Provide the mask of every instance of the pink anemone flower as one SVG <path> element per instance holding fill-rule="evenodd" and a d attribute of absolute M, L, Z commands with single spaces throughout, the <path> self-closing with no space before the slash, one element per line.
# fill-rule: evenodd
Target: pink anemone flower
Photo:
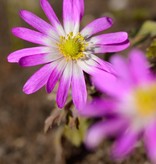
<path fill-rule="evenodd" d="M 71 86 L 72 96 L 73 102 L 78 110 L 86 101 L 87 97 L 86 85 L 84 77 L 84 72 L 92 75 L 103 69 L 107 72 L 111 72 L 111 67 L 109 63 L 103 61 L 99 58 L 94 55 L 100 53 L 121 51 L 129 46 L 128 36 L 126 32 L 120 32 L 105 34 L 94 36 L 93 35 L 109 28 L 112 26 L 112 19 L 107 17 L 99 18 L 90 23 L 86 26 L 80 31 L 80 22 L 83 16 L 84 12 L 84 0 L 63 0 L 63 26 L 59 21 L 53 9 L 47 0 L 40 0 L 41 6 L 50 23 L 46 22 L 37 16 L 30 12 L 25 10 L 20 11 L 21 18 L 35 29 L 38 31 L 33 30 L 23 27 L 16 27 L 12 29 L 12 32 L 15 36 L 32 43 L 40 45 L 36 47 L 27 48 L 15 51 L 8 56 L 8 61 L 12 63 L 19 63 L 22 67 L 27 67 L 39 65 L 44 65 L 37 72 L 32 75 L 28 81 L 24 84 L 23 90 L 26 94 L 30 94 L 35 92 L 44 86 L 45 86 L 48 93 L 52 92 L 52 91 L 59 80 L 59 84 L 56 99 L 58 107 L 61 108 L 65 105 L 68 94 L 68 92 Z"/>
<path fill-rule="evenodd" d="M 153 164 L 156 164 L 156 79 L 152 72 L 149 69 L 149 65 L 144 55 L 141 51 L 137 50 L 133 50 L 129 55 L 129 59 L 124 59 L 120 56 L 115 56 L 110 60 L 116 72 L 116 77 L 110 74 L 107 78 L 100 73 L 93 77 L 93 82 L 102 92 L 107 93 L 110 97 L 103 99 L 103 98 L 95 100 L 87 105 L 84 111 L 83 109 L 81 112 L 84 116 L 105 118 L 102 121 L 95 123 L 88 131 L 85 142 L 88 147 L 93 148 L 97 146 L 104 138 L 112 136 L 116 138 L 116 142 L 114 144 L 112 148 L 112 157 L 117 159 L 121 159 L 125 156 L 129 154 L 134 148 L 139 139 L 143 139 L 147 150 L 148 155 Z"/>

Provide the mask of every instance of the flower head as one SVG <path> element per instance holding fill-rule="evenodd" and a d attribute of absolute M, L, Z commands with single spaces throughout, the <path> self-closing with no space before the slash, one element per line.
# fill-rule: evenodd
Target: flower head
<path fill-rule="evenodd" d="M 62 26 L 53 9 L 47 0 L 41 0 L 41 6 L 44 12 L 48 18 L 50 22 L 50 24 L 46 22 L 37 16 L 32 13 L 28 11 L 22 10 L 20 13 L 21 18 L 26 22 L 37 30 L 37 31 L 22 27 L 17 27 L 13 28 L 12 33 L 16 36 L 24 40 L 40 45 L 40 46 L 18 50 L 12 53 L 8 57 L 8 62 L 18 62 L 21 66 L 26 67 L 44 64 L 26 83 L 24 86 L 23 91 L 28 94 L 34 93 L 45 85 L 48 93 L 52 91 L 58 81 L 60 80 L 57 93 L 57 101 L 58 107 L 62 108 L 65 104 L 68 95 L 68 91 L 71 85 L 72 91 L 72 95 L 73 101 L 75 105 L 78 109 L 86 102 L 87 96 L 86 86 L 83 71 L 91 75 L 95 74 L 102 69 L 101 66 L 103 66 L 103 69 L 108 72 L 111 72 L 111 66 L 107 63 L 96 57 L 94 54 L 98 53 L 113 52 L 120 51 L 128 47 L 129 45 L 128 37 L 126 32 L 119 32 L 94 36 L 93 35 L 109 28 L 112 26 L 112 22 L 111 18 L 105 17 L 100 18 L 95 20 L 89 24 L 80 31 L 80 22 L 83 16 L 84 12 L 84 0 L 63 0 L 63 24 Z"/>
<path fill-rule="evenodd" d="M 104 92 L 110 95 L 112 99 L 97 100 L 88 105 L 88 110 L 82 111 L 83 115 L 90 116 L 94 116 L 98 117 L 105 116 L 106 119 L 92 126 L 89 131 L 86 140 L 86 144 L 91 147 L 97 146 L 102 140 L 104 138 L 111 135 L 117 135 L 118 138 L 113 147 L 112 153 L 115 158 L 121 158 L 131 152 L 139 139 L 143 138 L 145 144 L 148 152 L 149 157 L 153 163 L 156 163 L 156 139 L 155 141 L 156 133 L 156 79 L 149 69 L 149 65 L 146 59 L 144 54 L 138 50 L 133 50 L 130 54 L 128 60 L 124 59 L 119 56 L 114 56 L 111 61 L 116 71 L 116 77 L 110 75 L 107 79 L 110 83 L 104 82 L 106 78 L 104 79 L 101 73 L 93 78 L 95 85 Z M 108 115 L 111 115 L 108 120 Z"/>

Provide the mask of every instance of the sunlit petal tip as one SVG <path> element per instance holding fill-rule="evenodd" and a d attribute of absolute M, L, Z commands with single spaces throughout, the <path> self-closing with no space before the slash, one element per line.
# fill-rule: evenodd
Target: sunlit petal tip
<path fill-rule="evenodd" d="M 66 67 L 63 72 L 62 76 L 61 76 L 59 85 L 57 93 L 56 101 L 58 105 L 59 108 L 63 108 L 63 107 L 65 104 L 68 96 L 68 92 L 70 88 L 72 75 L 72 62 L 69 62 L 66 66 Z"/>
<path fill-rule="evenodd" d="M 75 105 L 78 110 L 83 108 L 81 107 L 84 107 L 85 102 L 86 103 L 87 98 L 87 94 L 86 85 L 83 72 L 80 67 L 76 64 L 74 65 L 73 66 L 73 74 L 71 83 L 72 91 L 72 95 L 73 101 Z"/>
<path fill-rule="evenodd" d="M 22 17 L 26 14 L 30 12 L 30 11 L 22 9 L 20 10 L 19 11 L 19 15 Z"/>
<path fill-rule="evenodd" d="M 115 143 L 112 148 L 112 157 L 115 159 L 121 159 L 123 158 L 132 152 L 132 151 L 135 147 L 136 143 L 139 138 L 140 135 L 139 134 L 141 133 L 137 132 L 132 132 L 128 130 L 126 130 L 119 138 Z"/>
<path fill-rule="evenodd" d="M 11 63 L 14 63 L 15 61 L 13 57 L 12 58 L 12 53 L 10 53 L 7 57 L 7 61 Z"/>
<path fill-rule="evenodd" d="M 25 92 L 27 94 L 31 94 L 37 91 L 41 88 L 46 84 L 48 79 L 49 79 L 50 74 L 52 70 L 52 68 L 51 64 L 52 63 L 48 64 L 42 67 L 37 71 L 28 79 L 23 88 L 23 92 Z"/>
<path fill-rule="evenodd" d="M 43 5 L 46 3 L 49 3 L 48 0 L 40 0 L 40 4 Z"/>
<path fill-rule="evenodd" d="M 15 35 L 16 35 L 16 34 L 18 31 L 18 27 L 13 27 L 11 30 L 12 34 Z"/>

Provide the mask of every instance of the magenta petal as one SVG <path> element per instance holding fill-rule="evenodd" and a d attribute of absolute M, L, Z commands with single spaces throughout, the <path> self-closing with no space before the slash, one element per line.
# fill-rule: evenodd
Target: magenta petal
<path fill-rule="evenodd" d="M 91 102 L 86 104 L 86 106 L 79 112 L 82 116 L 91 117 L 101 117 L 103 116 L 111 113 L 111 114 L 115 112 L 115 102 L 109 99 L 103 99 L 105 100 L 99 99 L 95 99 Z"/>
<path fill-rule="evenodd" d="M 98 45 L 94 50 L 95 53 L 99 53 L 114 52 L 118 52 L 123 50 L 129 47 L 130 43 L 128 40 L 124 41 L 123 43 L 115 44 L 102 45 Z"/>
<path fill-rule="evenodd" d="M 41 32 L 49 35 L 50 31 L 52 31 L 56 38 L 57 37 L 58 37 L 55 31 L 54 32 L 54 28 L 49 24 L 34 14 L 30 12 L 25 10 L 21 10 L 20 15 L 25 21 L 26 22 L 35 28 L 39 31 Z"/>
<path fill-rule="evenodd" d="M 51 50 L 46 47 L 42 46 L 43 47 L 37 47 L 27 48 L 15 51 L 10 54 L 9 55 L 7 59 L 9 60 L 7 61 L 13 63 L 15 62 L 19 62 L 20 58 L 27 56 L 39 54 L 43 53 L 47 53 L 51 51 Z"/>
<path fill-rule="evenodd" d="M 79 24 L 79 22 L 83 16 L 84 12 L 84 0 L 73 0 L 72 9 L 73 15 L 72 13 L 73 17 L 74 18 L 72 18 L 75 23 L 78 22 Z"/>
<path fill-rule="evenodd" d="M 35 92 L 44 86 L 47 82 L 49 77 L 52 70 L 52 65 L 50 64 L 48 64 L 46 65 L 41 68 L 29 78 L 29 79 L 25 84 L 23 88 L 23 90 L 26 94 L 30 94 Z"/>
<path fill-rule="evenodd" d="M 113 146 L 112 153 L 113 158 L 118 159 L 120 159 L 127 155 L 133 150 L 136 143 L 138 139 L 139 135 L 137 132 L 133 132 L 127 129 L 123 134 L 121 137 L 120 135 L 120 137 Z"/>
<path fill-rule="evenodd" d="M 116 55 L 112 57 L 110 61 L 111 61 L 112 65 L 113 65 L 115 70 L 116 70 L 116 73 L 119 78 L 119 80 L 123 81 L 123 83 L 132 83 L 133 79 L 132 81 L 131 75 L 130 68 L 127 61 L 126 60 L 126 59 L 118 55 Z"/>
<path fill-rule="evenodd" d="M 73 10 L 72 8 L 73 12 L 73 15 L 72 13 L 73 18 L 72 19 L 74 23 L 74 31 L 73 29 L 74 34 L 77 34 L 79 32 L 80 20 L 81 20 L 84 13 L 84 0 L 74 0 L 73 3 L 73 8 L 72 6 Z"/>
<path fill-rule="evenodd" d="M 106 64 L 99 58 L 93 55 L 90 55 L 92 56 L 87 58 L 89 59 L 83 60 L 79 60 L 78 63 L 79 66 L 82 70 L 90 75 L 92 75 L 92 76 L 97 74 L 104 71 L 103 70 L 107 71 L 105 72 L 109 72 L 113 73 L 113 68 L 112 68 L 110 63 L 109 65 L 106 61 Z"/>
<path fill-rule="evenodd" d="M 81 20 L 84 14 L 84 0 L 77 0 L 78 6 L 80 8 L 78 8 L 80 15 L 80 20 Z M 75 7 L 76 9 L 76 6 Z"/>
<path fill-rule="evenodd" d="M 73 10 L 73 0 L 63 0 L 63 18 L 64 22 L 69 21 L 74 21 L 72 20 L 72 16 L 73 12 L 72 14 Z"/>
<path fill-rule="evenodd" d="M 87 147 L 92 149 L 93 148 L 97 147 L 102 141 L 104 139 L 109 136 L 113 136 L 120 132 L 124 129 L 126 124 L 124 123 L 126 122 L 120 119 L 114 119 L 112 120 L 106 121 L 102 121 L 92 126 L 91 127 L 88 132 L 85 140 L 85 143 Z"/>
<path fill-rule="evenodd" d="M 112 33 L 104 34 L 92 37 L 90 41 L 94 43 L 94 44 L 98 44 L 102 45 L 105 44 L 103 45 L 108 44 L 112 44 L 121 43 L 127 40 L 128 38 L 128 34 L 125 32 L 114 32 L 116 33 Z"/>
<path fill-rule="evenodd" d="M 131 66 L 129 66 L 131 70 L 132 76 L 134 76 L 135 82 L 142 83 L 144 83 L 146 81 L 151 80 L 152 76 L 150 73 L 149 66 L 149 64 L 144 54 L 142 54 L 144 53 L 138 50 L 134 50 L 132 51 L 131 52 L 129 56 L 130 63 L 129 65 Z"/>
<path fill-rule="evenodd" d="M 57 17 L 53 9 L 47 0 L 40 0 L 40 3 L 42 8 L 44 12 L 48 18 L 49 20 L 52 24 L 53 25 L 55 26 L 56 24 L 60 24 L 60 22 Z"/>
<path fill-rule="evenodd" d="M 148 155 L 153 164 L 155 164 L 156 162 L 156 122 L 155 122 L 151 124 L 147 127 L 146 127 L 145 131 L 144 140 L 147 150 Z"/>
<path fill-rule="evenodd" d="M 72 32 L 77 33 L 79 32 L 79 27 L 80 21 L 84 13 L 84 0 L 64 0 L 63 3 L 63 20 L 64 26 L 66 33 L 68 33 L 72 31 Z"/>
<path fill-rule="evenodd" d="M 60 78 L 65 67 L 67 63 L 62 60 L 63 61 L 58 61 L 60 62 L 55 64 L 57 65 L 55 65 L 53 70 L 48 80 L 46 87 L 48 93 L 50 93 L 54 88 L 57 82 Z"/>
<path fill-rule="evenodd" d="M 79 66 L 75 63 L 73 65 L 72 81 L 71 85 L 72 89 L 72 96 L 74 104 L 77 109 L 82 109 L 82 108 L 86 102 L 87 98 L 87 94 L 86 85 L 83 72 Z"/>
<path fill-rule="evenodd" d="M 46 39 L 47 39 L 45 35 L 39 32 L 34 31 L 23 27 L 16 27 L 12 29 L 12 33 L 16 36 L 22 39 L 33 43 L 46 45 L 44 41 Z"/>
<path fill-rule="evenodd" d="M 39 54 L 30 56 L 24 57 L 22 57 L 19 61 L 20 66 L 27 67 L 34 66 L 47 63 L 49 61 L 46 61 L 45 56 L 47 56 L 47 54 Z"/>
<path fill-rule="evenodd" d="M 86 37 L 88 38 L 89 37 L 97 33 L 107 29 L 111 27 L 113 22 L 112 23 L 112 19 L 108 17 L 101 17 L 103 18 L 99 18 L 90 23 L 85 27 L 82 29 L 81 34 Z"/>
<path fill-rule="evenodd" d="M 107 72 L 109 72 L 113 74 L 117 73 L 116 72 L 112 64 L 103 60 L 98 57 L 94 55 L 91 55 L 91 57 L 97 64 L 96 68 L 97 66 L 97 68 Z"/>
<path fill-rule="evenodd" d="M 66 13 L 64 13 L 64 17 L 65 19 L 73 21 L 74 23 L 78 22 L 79 24 L 79 22 L 82 18 L 84 14 L 84 0 L 64 0 L 64 6 L 63 10 L 68 12 Z M 70 6 L 70 10 L 68 10 L 69 4 Z"/>
<path fill-rule="evenodd" d="M 60 80 L 60 81 L 57 93 L 57 99 L 56 97 L 57 104 L 59 108 L 63 108 L 65 104 L 68 94 L 68 91 L 70 87 L 72 74 L 72 62 L 68 62 L 67 66 L 66 67 Z"/>
<path fill-rule="evenodd" d="M 120 80 L 120 79 L 117 78 L 117 77 L 110 73 L 105 71 L 100 71 L 102 72 L 97 72 L 97 74 L 93 75 L 92 80 L 94 85 L 103 92 L 105 92 L 111 95 L 112 96 L 120 97 L 123 93 L 125 93 L 124 91 L 125 87 Z"/>
<path fill-rule="evenodd" d="M 47 93 L 51 93 L 55 86 L 61 75 L 61 72 L 57 71 L 56 67 L 52 72 L 48 80 L 46 88 L 47 92 Z"/>
<path fill-rule="evenodd" d="M 19 62 L 20 65 L 24 67 L 36 66 L 37 65 L 48 63 L 59 59 L 60 58 L 62 58 L 58 55 L 56 55 L 52 58 L 51 59 L 49 58 L 50 54 L 38 54 L 36 55 L 29 56 L 25 57 L 22 57 Z"/>
<path fill-rule="evenodd" d="M 127 63 L 124 58 L 118 55 L 111 57 L 111 62 L 113 66 L 114 70 L 116 70 L 116 73 L 113 73 L 117 76 L 116 77 L 109 79 L 108 83 L 105 81 L 108 79 L 104 78 L 103 77 L 103 81 L 101 80 L 100 82 L 100 74 L 99 76 L 97 75 L 93 80 L 97 87 L 103 91 L 105 91 L 111 95 L 116 96 L 119 98 L 120 97 L 123 95 L 134 86 L 134 84 L 133 80 L 131 76 L 130 69 L 128 65 L 128 61 Z M 104 84 L 101 83 L 104 82 Z M 102 77 L 102 72 L 101 75 Z"/>
<path fill-rule="evenodd" d="M 66 33 L 72 32 L 74 28 L 74 23 L 75 23 L 73 19 L 73 16 L 75 12 L 73 10 L 73 0 L 63 0 L 63 22 Z"/>
<path fill-rule="evenodd" d="M 63 35 L 64 35 L 64 31 L 61 24 L 56 15 L 52 7 L 48 1 L 49 0 L 40 0 L 40 3 L 43 10 L 45 14 L 51 23 L 55 28 L 57 30 L 58 34 Z"/>
<path fill-rule="evenodd" d="M 117 77 L 110 73 L 104 71 L 100 71 L 102 72 L 98 72 L 96 75 L 95 74 L 92 78 L 93 83 L 97 88 L 103 92 L 115 97 L 118 99 L 122 98 L 125 94 L 126 92 L 127 94 L 127 90 L 128 92 L 131 86 L 125 83 Z"/>
<path fill-rule="evenodd" d="M 83 71 L 91 75 L 97 73 L 95 72 L 100 70 L 99 69 L 95 67 L 99 64 L 95 63 L 96 62 L 92 59 L 89 59 L 90 64 L 89 64 L 84 60 L 85 61 L 81 60 L 80 61 L 79 59 L 78 64 Z"/>

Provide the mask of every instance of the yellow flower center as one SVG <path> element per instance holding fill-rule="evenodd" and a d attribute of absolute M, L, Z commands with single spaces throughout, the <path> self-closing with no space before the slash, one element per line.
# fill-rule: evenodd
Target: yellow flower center
<path fill-rule="evenodd" d="M 65 37 L 61 36 L 60 38 L 60 42 L 57 44 L 62 55 L 68 60 L 76 60 L 80 58 L 83 58 L 85 56 L 84 53 L 83 53 L 86 48 L 87 44 L 83 36 L 79 33 L 75 36 L 74 37 L 72 32 L 70 33 Z"/>
<path fill-rule="evenodd" d="M 139 88 L 135 91 L 134 96 L 136 103 L 138 111 L 139 114 L 144 117 L 149 116 L 150 116 L 156 113 L 156 85 L 151 85 L 150 87 L 146 88 Z"/>

